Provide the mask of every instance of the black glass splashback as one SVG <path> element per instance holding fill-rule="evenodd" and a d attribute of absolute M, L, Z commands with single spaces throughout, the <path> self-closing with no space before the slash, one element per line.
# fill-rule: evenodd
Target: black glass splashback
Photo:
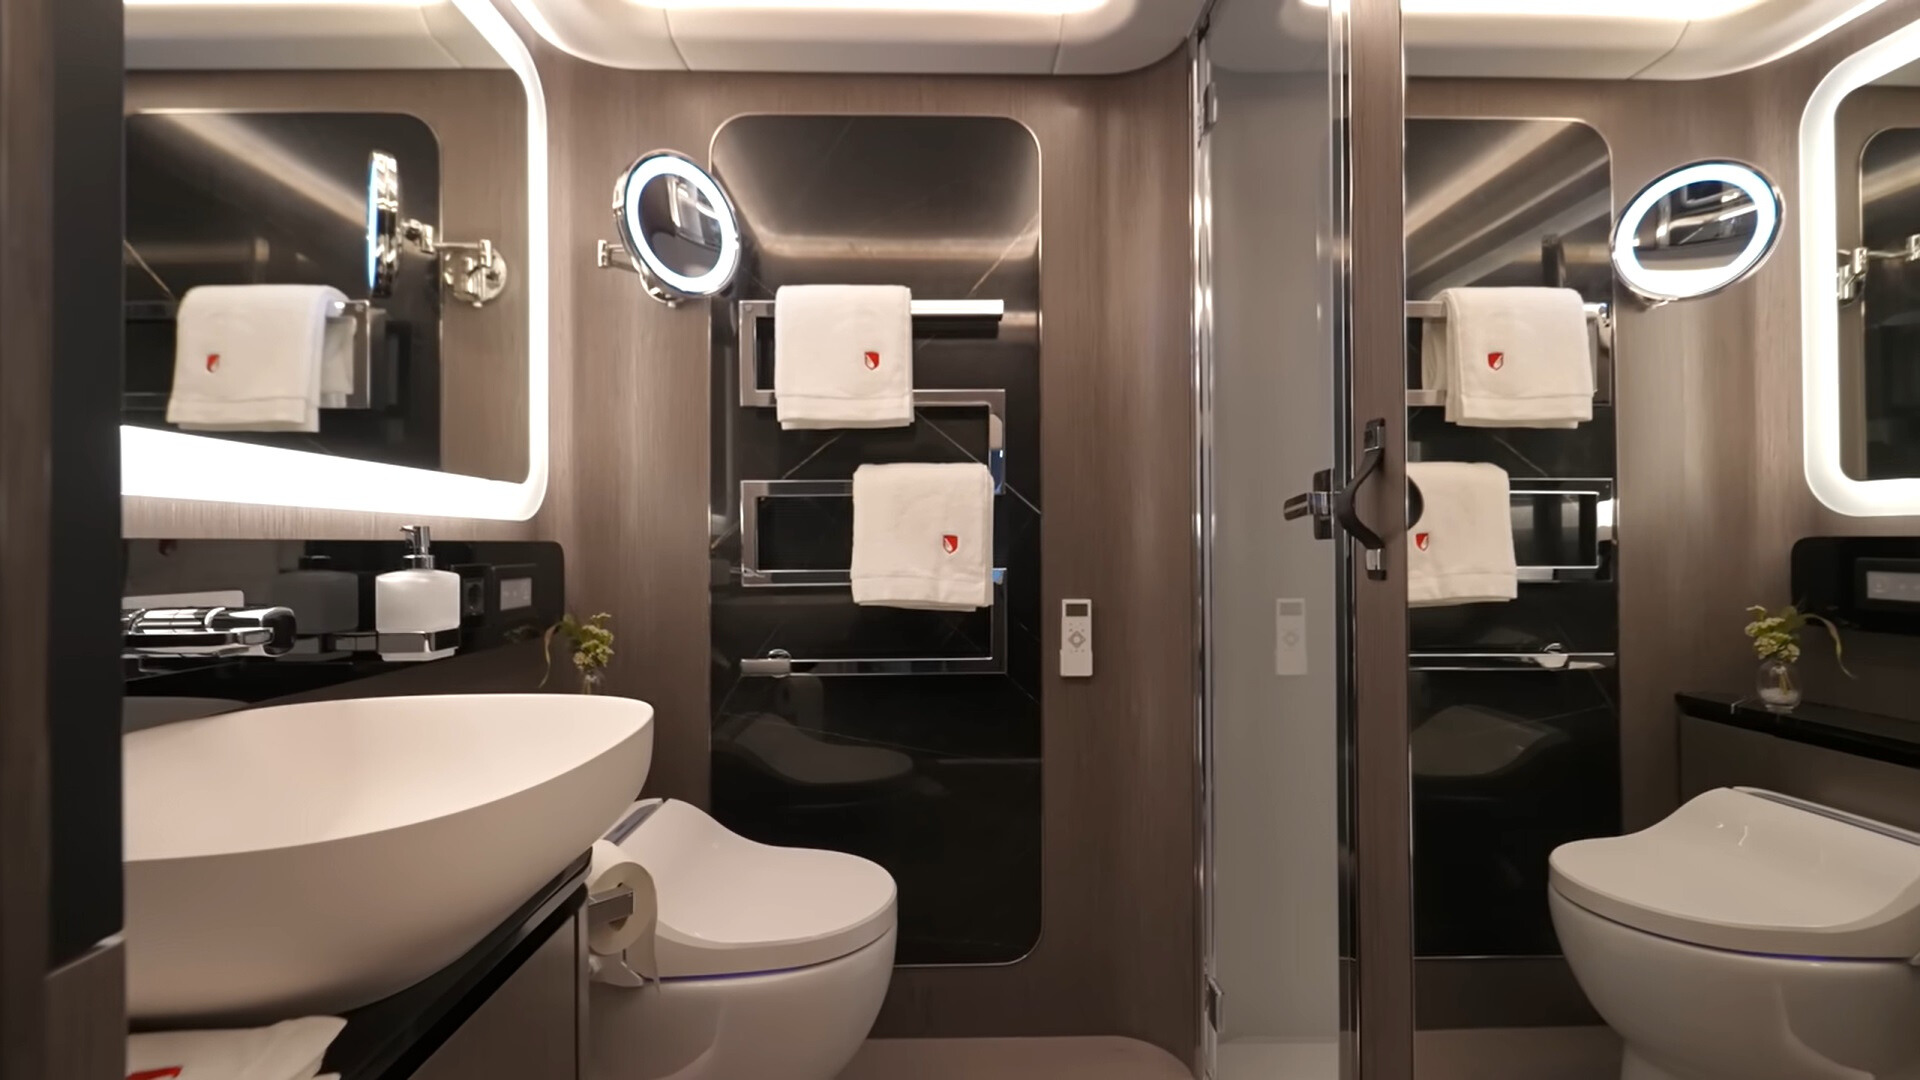
<path fill-rule="evenodd" d="M 712 794 L 715 814 L 726 826 L 761 842 L 845 850 L 883 864 L 899 884 L 899 964 L 1009 963 L 1028 953 L 1040 934 L 1041 707 L 1038 269 L 1039 154 L 1031 134 L 1015 121 L 978 117 L 748 116 L 729 121 L 714 140 L 713 163 L 751 237 L 739 285 L 712 306 Z M 1001 391 L 1006 490 L 994 500 L 994 565 L 1005 571 L 994 609 L 959 614 L 854 606 L 847 585 L 750 585 L 742 573 L 742 499 L 751 499 L 752 561 L 761 572 L 847 569 L 853 507 L 843 485 L 863 463 L 989 461 L 990 412 L 980 405 L 919 407 L 912 427 L 883 430 L 782 431 L 771 404 L 742 404 L 742 388 L 773 386 L 773 317 L 744 317 L 736 301 L 769 300 L 788 284 L 900 284 L 921 300 L 993 300 L 1006 305 L 1001 319 L 915 319 L 915 389 Z M 779 650 L 797 659 L 862 662 L 863 673 L 763 675 L 742 666 Z M 757 336 L 743 373 L 741 333 Z M 761 485 L 770 498 L 742 494 L 742 482 Z M 824 482 L 824 494 L 787 485 Z"/>
<path fill-rule="evenodd" d="M 193 714 L 166 709 L 157 699 L 207 703 L 199 712 L 222 711 L 221 704 L 257 704 L 386 675 L 416 674 L 465 656 L 516 646 L 535 649 L 544 630 L 560 618 L 565 604 L 564 557 L 558 543 L 434 541 L 437 567 L 462 577 L 462 614 L 458 649 L 453 658 L 421 662 L 385 661 L 374 651 L 352 651 L 316 634 L 318 614 L 301 608 L 302 598 L 313 594 L 292 584 L 295 574 L 324 570 L 352 587 L 345 620 L 332 627 L 343 634 L 375 629 L 375 579 L 382 573 L 403 568 L 408 548 L 404 541 L 165 540 L 124 540 L 125 570 L 121 595 L 125 598 L 180 597 L 179 606 L 234 605 L 219 594 L 243 598 L 246 605 L 292 606 L 301 637 L 293 651 L 277 657 L 149 658 L 123 661 L 127 697 L 150 699 L 126 707 L 130 727 Z M 506 685 L 470 687 L 460 679 L 442 691 L 506 689 Z M 563 656 L 554 688 L 571 689 Z M 535 691 L 534 680 L 511 688 Z"/>
<path fill-rule="evenodd" d="M 1571 429 L 1481 428 L 1449 424 L 1440 406 L 1409 405 L 1409 460 L 1483 462 L 1499 466 L 1510 476 L 1513 534 L 1522 579 L 1514 601 L 1419 609 L 1410 612 L 1410 734 L 1412 757 L 1416 954 L 1422 957 L 1548 956 L 1559 953 L 1547 907 L 1548 855 L 1560 843 L 1619 832 L 1621 813 L 1617 653 L 1619 640 L 1615 521 L 1616 433 L 1613 376 L 1618 364 L 1605 323 L 1592 323 L 1597 394 L 1591 420 Z M 1577 122 L 1417 118 L 1407 122 L 1409 300 L 1430 300 L 1452 287 L 1571 287 L 1590 305 L 1616 302 L 1606 244 L 1611 218 L 1609 153 L 1599 134 Z M 1423 323 L 1409 319 L 1409 389 L 1419 386 Z"/>

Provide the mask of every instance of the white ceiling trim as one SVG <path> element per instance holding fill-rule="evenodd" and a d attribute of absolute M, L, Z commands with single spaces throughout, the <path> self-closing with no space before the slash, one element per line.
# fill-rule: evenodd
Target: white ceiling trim
<path fill-rule="evenodd" d="M 1064 0 L 1038 5 L 995 0 L 941 0 L 941 10 L 906 8 L 897 0 L 859 0 L 832 8 L 823 0 L 770 0 L 757 4 L 735 0 L 511 0 L 532 28 L 554 46 L 591 62 L 620 68 L 858 73 L 1102 74 L 1139 69 L 1180 47 L 1203 5 L 1203 0 Z"/>

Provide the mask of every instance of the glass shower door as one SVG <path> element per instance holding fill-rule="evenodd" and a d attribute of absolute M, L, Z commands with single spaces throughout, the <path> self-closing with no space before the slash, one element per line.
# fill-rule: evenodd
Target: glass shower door
<path fill-rule="evenodd" d="M 1219 0 L 1195 43 L 1196 343 L 1200 392 L 1201 531 L 1206 667 L 1202 728 L 1207 787 L 1207 1070 L 1217 1080 L 1333 1080 L 1337 1077 L 1394 1077 L 1411 1064 L 1406 862 L 1404 522 L 1404 466 L 1398 125 L 1400 121 L 1398 5 L 1370 0 L 1317 6 L 1297 0 Z M 1371 105 L 1388 111 L 1389 139 L 1349 121 Z M 1388 538 L 1376 554 L 1356 544 L 1375 528 Z M 1371 219 L 1354 220 L 1361 198 Z"/>

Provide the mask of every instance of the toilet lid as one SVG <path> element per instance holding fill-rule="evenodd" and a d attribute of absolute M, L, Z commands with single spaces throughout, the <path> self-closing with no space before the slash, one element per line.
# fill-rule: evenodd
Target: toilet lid
<path fill-rule="evenodd" d="M 1912 959 L 1920 955 L 1920 835 L 1793 798 L 1759 790 L 1722 788 L 1697 796 L 1659 824 L 1633 835 L 1571 842 L 1553 851 L 1550 860 L 1552 886 L 1566 899 L 1605 918 L 1664 937 L 1737 952 L 1813 958 Z"/>
<path fill-rule="evenodd" d="M 889 874 L 875 863 L 845 853 L 767 846 L 736 835 L 691 804 L 668 799 L 617 845 L 653 877 L 658 903 L 655 959 L 662 978 L 762 973 L 808 966 L 842 958 L 882 938 L 895 924 L 895 885 Z"/>

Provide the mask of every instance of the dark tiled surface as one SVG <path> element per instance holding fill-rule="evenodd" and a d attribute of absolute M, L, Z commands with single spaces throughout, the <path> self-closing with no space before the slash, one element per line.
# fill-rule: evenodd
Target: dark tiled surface
<path fill-rule="evenodd" d="M 730 302 L 713 304 L 712 597 L 713 804 L 719 821 L 761 842 L 845 850 L 885 865 L 900 889 L 899 963 L 1008 963 L 1026 954 L 1040 935 L 1041 742 L 1039 541 L 1038 152 L 1025 128 L 1003 119 L 755 116 L 730 121 L 715 138 L 714 166 L 755 236 L 735 299 L 769 298 L 784 283 L 905 283 L 920 299 L 1003 299 L 1010 315 L 995 336 L 917 325 L 915 383 L 922 388 L 1004 388 L 1007 393 L 1007 490 L 995 502 L 995 565 L 1006 568 L 1007 674 L 741 678 L 738 661 L 778 648 L 808 659 L 990 656 L 992 616 L 854 607 L 845 588 L 746 588 L 739 586 L 739 485 L 742 480 L 846 480 L 861 463 L 982 461 L 987 425 L 980 409 L 923 409 L 913 427 L 878 431 L 781 431 L 773 409 L 739 407 L 737 322 Z M 765 568 L 846 568 L 851 553 L 851 503 L 843 498 L 769 499 L 761 505 L 760 555 Z M 772 320 L 761 321 L 757 385 L 772 384 Z"/>
<path fill-rule="evenodd" d="M 1684 693 L 1676 695 L 1676 703 L 1687 716 L 1726 724 L 1798 742 L 1902 766 L 1920 767 L 1920 722 L 1806 701 L 1790 712 L 1773 712 L 1746 698 L 1730 694 Z"/>

